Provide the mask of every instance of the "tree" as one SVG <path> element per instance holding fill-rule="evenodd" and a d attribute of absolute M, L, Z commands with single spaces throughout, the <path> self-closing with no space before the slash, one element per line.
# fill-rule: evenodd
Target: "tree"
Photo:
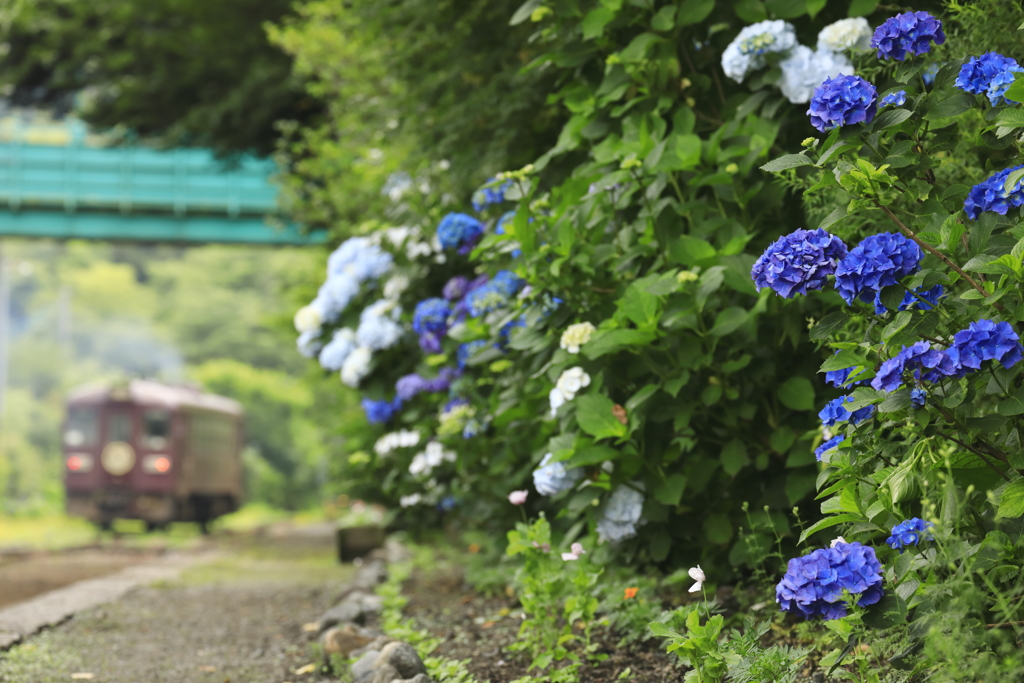
<path fill-rule="evenodd" d="M 150 0 L 144 3 L 133 0 L 45 0 L 17 3 L 4 23 L 4 42 L 9 50 L 0 64 L 0 79 L 8 85 L 13 105 L 43 107 L 65 114 L 74 108 L 91 126 L 124 130 L 126 137 L 158 138 L 164 145 L 208 146 L 224 154 L 252 152 L 266 156 L 274 149 L 277 134 L 273 124 L 282 118 L 308 123 L 320 116 L 321 104 L 303 89 L 301 81 L 292 74 L 291 58 L 268 42 L 263 24 L 281 21 L 289 11 L 291 0 Z"/>

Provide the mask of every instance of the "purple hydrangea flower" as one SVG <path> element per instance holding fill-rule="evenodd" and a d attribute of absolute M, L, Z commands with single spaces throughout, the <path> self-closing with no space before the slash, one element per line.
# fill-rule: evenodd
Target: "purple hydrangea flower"
<path fill-rule="evenodd" d="M 879 103 L 879 107 L 891 106 L 901 106 L 906 103 L 907 96 L 905 91 L 901 90 L 896 92 L 888 94 L 881 99 Z"/>
<path fill-rule="evenodd" d="M 982 212 L 989 211 L 1002 215 L 1006 215 L 1010 207 L 1019 207 L 1024 206 L 1024 179 L 1018 181 L 1008 193 L 1004 188 L 1006 179 L 1009 174 L 1020 169 L 1024 168 L 1024 164 L 1000 171 L 983 182 L 973 186 L 964 202 L 964 210 L 971 219 L 977 220 Z"/>
<path fill-rule="evenodd" d="M 807 113 L 813 126 L 821 132 L 829 131 L 836 127 L 871 122 L 877 111 L 877 92 L 874 85 L 858 76 L 840 74 L 834 78 L 826 79 L 814 92 Z"/>
<path fill-rule="evenodd" d="M 475 192 L 472 197 L 472 204 L 475 211 L 480 212 L 489 205 L 501 203 L 505 200 L 505 193 L 513 184 L 511 180 L 507 180 L 496 187 L 482 187 Z M 487 181 L 488 185 L 493 182 L 496 178 L 492 178 Z"/>
<path fill-rule="evenodd" d="M 432 354 L 437 354 L 441 353 L 443 349 L 442 344 L 442 334 L 430 332 L 425 332 L 419 336 L 418 341 L 420 347 L 425 353 Z"/>
<path fill-rule="evenodd" d="M 815 450 L 815 454 L 816 460 L 820 462 L 824 453 L 836 447 L 845 440 L 845 436 L 839 435 L 823 443 L 817 448 Z"/>
<path fill-rule="evenodd" d="M 941 21 L 926 12 L 921 11 L 898 14 L 887 20 L 876 29 L 872 38 L 871 47 L 876 48 L 879 60 L 888 58 L 902 61 L 908 56 L 914 56 L 929 52 L 933 42 L 937 45 L 944 44 L 945 38 Z"/>
<path fill-rule="evenodd" d="M 891 536 L 885 541 L 891 548 L 899 550 L 902 555 L 906 546 L 912 545 L 917 546 L 921 540 L 934 540 L 928 530 L 933 527 L 932 523 L 923 520 L 919 518 L 911 518 L 900 523 L 893 527 Z"/>
<path fill-rule="evenodd" d="M 899 306 L 900 311 L 912 309 L 914 308 L 925 311 L 930 310 L 937 305 L 938 301 L 944 294 L 944 287 L 941 285 L 936 285 L 930 289 L 924 292 L 923 287 L 916 289 L 913 294 L 909 291 L 905 294 Z M 888 310 L 881 301 L 880 292 L 875 295 L 874 305 L 876 314 L 881 315 L 887 312 Z"/>
<path fill-rule="evenodd" d="M 831 401 L 819 412 L 819 416 L 824 426 L 831 426 L 839 422 L 849 421 L 853 424 L 857 424 L 871 417 L 875 409 L 873 405 L 864 407 L 851 413 L 846 409 L 845 404 L 852 403 L 855 399 L 851 396 L 848 396 L 835 399 Z"/>
<path fill-rule="evenodd" d="M 843 599 L 843 590 L 859 597 L 857 605 L 866 606 L 877 603 L 883 597 L 881 566 L 872 548 L 856 543 L 838 542 L 833 547 L 816 550 L 808 555 L 790 560 L 785 575 L 776 588 L 776 600 L 783 611 L 798 612 L 807 619 L 820 618 L 828 620 L 841 618 L 846 615 L 847 606 Z"/>
<path fill-rule="evenodd" d="M 437 229 L 437 235 L 443 248 L 448 249 L 457 249 L 459 254 L 468 254 L 482 237 L 484 226 L 478 219 L 463 213 L 449 213 L 442 220 Z"/>
<path fill-rule="evenodd" d="M 363 398 L 361 403 L 366 415 L 367 420 L 372 424 L 383 423 L 390 421 L 395 414 L 402 408 L 402 398 L 396 397 L 393 401 L 379 400 L 374 400 L 367 398 Z"/>
<path fill-rule="evenodd" d="M 873 300 L 875 293 L 887 286 L 897 284 L 900 279 L 919 270 L 921 251 L 917 244 L 899 233 L 880 233 L 868 237 L 850 251 L 836 268 L 836 288 L 848 303 L 852 303 L 856 298 L 869 302 Z"/>
<path fill-rule="evenodd" d="M 455 276 L 446 283 L 442 291 L 443 297 L 449 301 L 454 301 L 463 298 L 470 288 L 470 283 L 469 279 L 463 276 Z"/>
<path fill-rule="evenodd" d="M 416 373 L 404 376 L 397 381 L 395 387 L 397 396 L 404 401 L 410 400 L 419 393 L 436 393 L 448 390 L 453 380 L 459 376 L 459 372 L 451 368 L 442 368 L 439 372 L 437 378 L 427 379 Z"/>
<path fill-rule="evenodd" d="M 750 274 L 758 290 L 768 287 L 787 300 L 797 294 L 805 294 L 810 290 L 822 289 L 827 283 L 827 277 L 835 273 L 838 262 L 847 255 L 847 246 L 837 237 L 820 228 L 815 230 L 800 229 L 782 237 L 768 247 L 755 263 Z"/>
<path fill-rule="evenodd" d="M 912 389 L 910 393 L 912 404 L 914 408 L 919 409 L 925 407 L 927 396 L 927 392 L 922 389 Z"/>
<path fill-rule="evenodd" d="M 1000 102 L 1006 89 L 1014 80 L 1013 73 L 1022 71 L 1016 60 L 994 52 L 989 52 L 977 57 L 973 57 L 962 67 L 954 86 L 971 94 L 986 94 L 994 107 Z"/>
<path fill-rule="evenodd" d="M 960 366 L 979 370 L 983 361 L 994 360 L 1002 364 L 1003 368 L 1010 368 L 1024 357 L 1024 347 L 1010 325 L 1005 322 L 996 323 L 989 320 L 980 320 L 969 325 L 968 329 L 957 332 L 954 336 L 954 343 L 952 349 L 958 352 Z"/>

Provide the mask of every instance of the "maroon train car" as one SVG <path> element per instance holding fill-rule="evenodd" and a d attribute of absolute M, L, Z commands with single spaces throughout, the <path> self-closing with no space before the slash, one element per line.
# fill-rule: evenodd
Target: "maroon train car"
<path fill-rule="evenodd" d="M 187 387 L 169 385 L 147 380 L 135 380 L 118 384 L 85 386 L 72 391 L 67 399 L 67 417 L 63 430 L 67 514 L 84 517 L 105 528 L 116 518 L 145 520 L 150 530 L 174 521 L 195 521 L 203 526 L 216 517 L 238 509 L 242 493 L 242 470 L 240 457 L 243 441 L 241 406 L 233 400 Z"/>

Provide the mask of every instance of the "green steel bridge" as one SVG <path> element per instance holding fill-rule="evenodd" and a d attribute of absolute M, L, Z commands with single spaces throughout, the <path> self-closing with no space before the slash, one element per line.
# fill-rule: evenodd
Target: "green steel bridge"
<path fill-rule="evenodd" d="M 23 115 L 0 117 L 0 236 L 147 242 L 228 243 L 303 245 L 320 244 L 326 237 L 322 232 L 305 234 L 278 218 L 277 191 L 268 179 L 277 170 L 272 161 L 247 158 L 228 167 L 206 150 L 188 149 L 158 150 L 142 147 L 109 147 L 101 137 L 89 134 L 83 122 L 72 120 L 52 122 Z"/>

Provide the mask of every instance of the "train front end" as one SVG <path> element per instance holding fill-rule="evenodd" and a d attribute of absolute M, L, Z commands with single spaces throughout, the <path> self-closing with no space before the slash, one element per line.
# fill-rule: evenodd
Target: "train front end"
<path fill-rule="evenodd" d="M 107 387 L 77 392 L 69 398 L 67 418 L 63 430 L 63 443 L 65 470 L 66 507 L 68 514 L 85 518 L 103 527 L 108 527 L 115 518 L 145 520 L 150 528 L 163 526 L 175 518 L 175 491 L 177 472 L 173 435 L 174 411 L 168 406 L 138 401 L 127 384 Z"/>

